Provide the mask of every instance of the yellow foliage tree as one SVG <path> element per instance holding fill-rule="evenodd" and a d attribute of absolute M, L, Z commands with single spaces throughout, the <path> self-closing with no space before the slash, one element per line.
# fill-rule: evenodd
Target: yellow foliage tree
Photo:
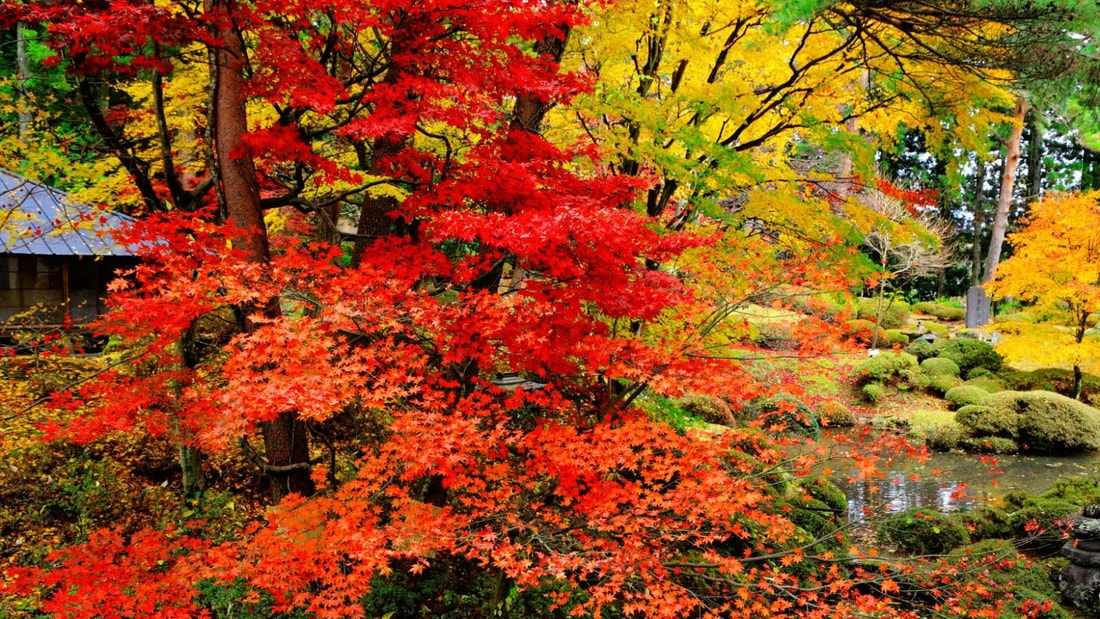
<path fill-rule="evenodd" d="M 1074 396 L 1080 396 L 1083 363 L 1096 355 L 1096 343 L 1085 339 L 1090 314 L 1100 309 L 1100 192 L 1051 195 L 1034 205 L 1026 227 L 1009 237 L 1014 255 L 998 266 L 995 280 L 986 287 L 994 298 L 1013 297 L 1033 304 L 1037 312 L 1052 318 L 1047 324 L 1035 327 L 1001 326 L 1008 338 L 1003 347 L 1011 359 L 1026 350 L 1032 360 L 1074 366 Z"/>

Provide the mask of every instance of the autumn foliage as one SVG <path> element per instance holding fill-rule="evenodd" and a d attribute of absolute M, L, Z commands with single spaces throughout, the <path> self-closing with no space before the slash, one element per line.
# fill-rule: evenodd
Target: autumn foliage
<path fill-rule="evenodd" d="M 211 2 L 49 2 L 21 4 L 8 19 L 40 23 L 92 111 L 90 120 L 134 189 L 121 197 L 141 219 L 117 237 L 143 259 L 111 285 L 110 312 L 93 327 L 124 351 L 124 361 L 50 397 L 54 418 L 40 426 L 46 438 L 82 444 L 146 432 L 204 454 L 246 453 L 258 477 L 301 474 L 317 492 L 294 491 L 230 535 L 213 535 L 217 524 L 189 517 L 170 527 L 94 531 L 84 543 L 55 550 L 38 566 L 10 570 L 5 592 L 56 616 L 202 616 L 212 589 L 240 587 L 247 603 L 323 617 L 360 616 L 395 581 L 420 592 L 456 573 L 487 582 L 465 615 L 782 617 L 913 616 L 916 604 L 956 610 L 987 590 L 952 586 L 950 571 L 922 573 L 932 593 L 919 600 L 892 597 L 905 570 L 850 562 L 840 515 L 827 508 L 810 523 L 794 515 L 809 502 L 812 456 L 790 457 L 773 439 L 811 421 L 791 404 L 742 427 L 716 432 L 677 429 L 650 414 L 660 398 L 697 394 L 739 406 L 752 398 L 804 390 L 794 370 L 763 376 L 757 361 L 775 353 L 743 311 L 749 305 L 798 314 L 782 327 L 790 342 L 780 356 L 819 355 L 838 349 L 841 331 L 818 290 L 842 290 L 854 264 L 849 225 L 823 216 L 834 205 L 800 189 L 776 199 L 771 188 L 754 194 L 745 212 L 716 198 L 717 186 L 692 188 L 712 217 L 637 206 L 664 170 L 620 153 L 612 166 L 602 140 L 546 139 L 539 130 L 546 110 L 598 92 L 590 73 L 561 71 L 555 46 L 604 6 L 507 1 Z M 147 79 L 153 108 L 98 107 L 97 80 L 129 87 Z M 311 439 L 308 458 L 276 463 L 269 438 L 280 421 Z M 762 92 L 744 132 L 759 146 L 801 122 L 784 115 L 779 130 L 753 124 L 780 106 Z M 187 110 L 169 119 L 162 98 L 173 86 L 191 100 Z M 829 36 L 811 46 L 822 64 L 847 45 Z M 836 101 L 824 97 L 802 111 L 840 121 Z M 360 216 L 352 241 L 340 244 L 341 209 Z M 500 387 L 497 373 L 517 373 L 531 383 L 517 390 Z M 813 87 L 833 72 L 817 67 L 800 77 Z M 609 132 L 645 133 L 604 115 Z M 862 474 L 875 475 L 873 457 L 856 455 Z M 723 123 L 717 116 L 692 128 L 710 131 Z"/>

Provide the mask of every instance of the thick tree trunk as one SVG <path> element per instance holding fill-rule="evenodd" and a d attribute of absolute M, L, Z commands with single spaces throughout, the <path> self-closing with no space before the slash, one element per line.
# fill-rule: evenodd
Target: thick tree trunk
<path fill-rule="evenodd" d="M 992 281 L 996 267 L 999 263 L 1013 200 L 1014 188 L 1019 161 L 1023 125 L 1028 107 L 1027 102 L 1018 97 L 1014 116 L 1015 122 L 1005 143 L 1005 161 L 1002 176 L 997 210 L 994 221 L 986 263 L 986 269 L 983 282 Z"/>
<path fill-rule="evenodd" d="M 213 113 L 215 152 L 220 187 L 219 199 L 224 201 L 224 210 L 229 220 L 242 231 L 234 241 L 234 247 L 247 253 L 253 262 L 267 263 L 270 256 L 256 173 L 252 158 L 245 153 L 243 139 L 248 130 L 244 90 L 245 46 L 232 19 L 234 0 L 207 0 L 206 9 L 218 23 L 216 35 L 222 44 L 213 51 L 214 64 Z M 314 490 L 309 468 L 308 436 L 304 422 L 293 412 L 284 412 L 275 419 L 262 424 L 269 479 L 275 500 L 292 493 L 310 495 Z M 278 299 L 271 299 L 266 308 L 258 308 L 270 316 L 279 315 Z"/>
<path fill-rule="evenodd" d="M 368 192 L 363 201 L 358 221 L 352 259 L 353 266 L 358 266 L 365 251 L 375 240 L 393 234 L 395 230 L 395 219 L 389 214 L 401 207 L 397 198 L 391 195 L 378 195 Z M 372 141 L 370 160 L 368 171 L 373 176 L 388 176 L 387 172 L 380 163 L 399 153 L 409 145 L 410 138 L 392 135 L 386 135 Z"/>

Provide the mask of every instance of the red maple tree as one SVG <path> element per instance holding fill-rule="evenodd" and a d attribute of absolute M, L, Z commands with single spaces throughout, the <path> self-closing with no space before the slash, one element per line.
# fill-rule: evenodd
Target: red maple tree
<path fill-rule="evenodd" d="M 54 402 L 84 412 L 47 432 L 85 442 L 118 431 L 177 432 L 192 449 L 226 450 L 261 429 L 265 443 L 261 462 L 281 503 L 234 541 L 213 545 L 195 531 L 98 532 L 88 543 L 51 554 L 52 567 L 16 573 L 10 591 L 45 591 L 42 610 L 62 616 L 192 616 L 199 613 L 199 583 L 245 583 L 279 610 L 306 609 L 320 616 L 362 616 L 365 595 L 397 569 L 415 576 L 470 565 L 497 580 L 505 597 L 511 589 L 542 592 L 547 612 L 644 614 L 654 616 L 838 616 L 889 609 L 885 575 L 837 568 L 835 534 L 816 537 L 792 523 L 786 481 L 773 473 L 783 457 L 756 428 L 700 437 L 651 420 L 634 403 L 646 389 L 675 395 L 687 387 L 736 399 L 760 391 L 740 365 L 705 353 L 689 323 L 650 338 L 646 327 L 673 313 L 714 308 L 679 277 L 654 267 L 710 240 L 664 229 L 630 207 L 638 180 L 584 174 L 599 153 L 551 144 L 536 133 L 542 111 L 585 87 L 585 79 L 557 71 L 558 44 L 583 12 L 576 3 L 450 0 L 360 2 L 159 3 L 116 1 L 20 4 L 11 19 L 49 24 L 48 38 L 68 63 L 105 145 L 131 174 L 148 211 L 126 240 L 145 260 L 115 286 L 101 331 L 138 347 L 142 369 L 105 372 Z M 212 86 L 202 141 L 211 157 L 184 166 L 173 160 L 175 136 L 162 129 L 159 168 L 125 137 L 132 111 L 102 112 L 92 81 L 170 77 L 175 65 L 196 61 L 195 45 L 209 50 Z M 353 250 L 329 243 L 337 204 L 354 204 L 361 213 Z M 297 208 L 307 233 L 269 235 L 262 214 L 275 206 Z M 540 386 L 507 391 L 491 380 L 501 371 L 520 373 Z M 310 436 L 329 442 L 325 467 L 311 460 Z M 809 280 L 811 267 L 788 262 L 791 271 Z M 779 569 L 813 561 L 811 570 Z"/>

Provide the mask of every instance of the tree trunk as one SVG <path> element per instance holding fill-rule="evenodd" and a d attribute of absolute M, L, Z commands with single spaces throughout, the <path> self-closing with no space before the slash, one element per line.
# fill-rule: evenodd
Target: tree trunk
<path fill-rule="evenodd" d="M 1100 170 L 1098 170 L 1098 164 L 1100 160 L 1096 152 L 1086 147 L 1082 147 L 1082 170 L 1081 191 L 1089 191 L 1100 188 Z"/>
<path fill-rule="evenodd" d="M 28 83 L 31 78 L 30 63 L 27 48 L 27 41 L 23 24 L 16 24 L 16 31 L 17 87 L 18 131 L 18 136 L 23 148 L 26 148 L 30 135 L 33 117 L 32 117 L 28 91 Z"/>
<path fill-rule="evenodd" d="M 982 237 L 984 230 L 985 209 L 984 186 L 987 168 L 987 164 L 983 161 L 979 161 L 977 170 L 975 188 L 972 201 L 974 234 L 971 259 L 971 286 L 980 286 L 982 279 Z"/>
<path fill-rule="evenodd" d="M 245 151 L 243 139 L 248 130 L 244 90 L 245 47 L 232 18 L 234 7 L 233 0 L 207 0 L 206 10 L 217 22 L 215 36 L 221 43 L 213 52 L 213 113 L 215 152 L 220 187 L 219 196 L 229 221 L 240 229 L 239 236 L 233 240 L 234 247 L 246 253 L 255 263 L 268 263 L 270 256 L 253 159 Z M 310 495 L 314 490 L 309 468 L 308 438 L 305 423 L 293 412 L 283 412 L 274 419 L 262 424 L 269 479 L 275 501 L 291 493 Z M 261 310 L 268 316 L 277 316 L 280 311 L 278 299 L 271 299 L 264 308 L 248 308 L 244 311 Z M 245 329 L 251 328 L 246 319 Z"/>
<path fill-rule="evenodd" d="M 1014 188 L 1020 156 L 1020 150 L 1023 125 L 1028 106 L 1025 100 L 1018 97 L 1014 116 L 1015 122 L 1005 143 L 1005 160 L 1001 180 L 999 200 L 993 226 L 983 282 L 992 281 L 996 267 L 999 263 L 1013 200 Z"/>
<path fill-rule="evenodd" d="M 379 195 L 368 191 L 362 203 L 352 255 L 352 267 L 358 267 L 365 251 L 377 239 L 394 234 L 396 220 L 389 214 L 400 207 L 399 201 L 393 195 Z M 366 164 L 367 172 L 373 176 L 390 176 L 390 170 L 384 168 L 383 163 L 388 159 L 400 153 L 411 144 L 411 136 L 391 133 L 372 139 L 368 159 L 359 163 Z M 383 85 L 392 85 L 398 81 L 404 70 L 392 59 L 383 81 Z M 396 42 L 391 42 L 391 46 L 395 49 L 400 45 Z M 391 58 L 395 55 L 391 49 Z M 413 222 L 407 222 L 411 227 Z M 409 100 L 410 105 L 415 103 Z"/>
<path fill-rule="evenodd" d="M 1042 191 L 1043 171 L 1042 167 L 1043 161 L 1043 146 L 1044 132 L 1038 112 L 1033 110 L 1029 127 L 1029 135 L 1027 157 L 1028 172 L 1027 177 L 1027 201 L 1031 203 L 1039 200 Z"/>
<path fill-rule="evenodd" d="M 1077 400 L 1081 400 L 1083 381 L 1083 374 L 1080 366 L 1075 364 L 1073 368 L 1074 376 L 1073 395 L 1073 399 Z"/>

